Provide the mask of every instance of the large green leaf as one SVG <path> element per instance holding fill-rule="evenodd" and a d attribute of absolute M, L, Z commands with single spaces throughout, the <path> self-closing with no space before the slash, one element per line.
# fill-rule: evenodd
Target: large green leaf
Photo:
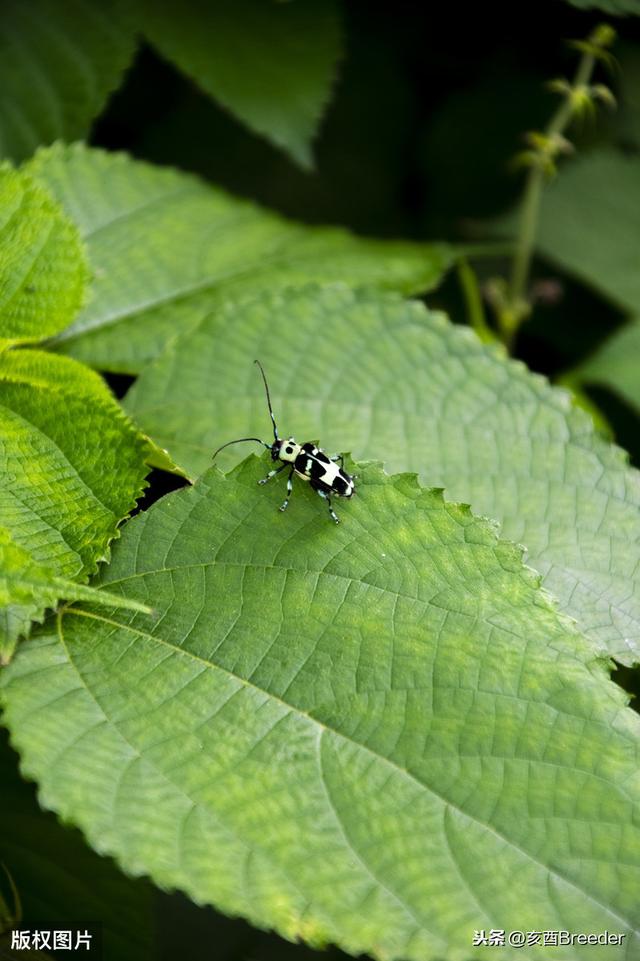
<path fill-rule="evenodd" d="M 70 140 L 85 136 L 89 130 L 91 122 L 101 109 L 132 59 L 134 50 L 134 32 L 128 17 L 126 0 L 101 0 L 97 2 L 78 0 L 3 0 L 0 22 L 0 155 L 20 160 L 32 154 L 38 146 L 61 138 Z"/>
<path fill-rule="evenodd" d="M 33 350 L 0 353 L 0 520 L 13 544 L 7 548 L 6 588 L 17 601 L 4 610 L 0 630 L 0 656 L 7 660 L 19 635 L 28 631 L 30 620 L 41 617 L 45 607 L 51 606 L 54 594 L 71 599 L 73 595 L 68 584 L 52 580 L 47 593 L 45 567 L 53 579 L 85 580 L 109 554 L 108 544 L 117 534 L 118 523 L 129 513 L 141 491 L 147 469 L 143 463 L 150 447 L 133 427 L 98 376 L 71 359 Z M 16 547 L 26 552 L 22 584 L 16 574 Z"/>
<path fill-rule="evenodd" d="M 56 341 L 60 349 L 103 369 L 136 372 L 177 333 L 192 328 L 211 309 L 234 293 L 314 280 L 364 284 L 411 293 L 435 286 L 451 262 L 452 253 L 445 245 L 379 241 L 356 238 L 341 229 L 306 227 L 286 220 L 171 169 L 161 169 L 97 150 L 60 146 L 40 152 L 28 166 L 31 172 L 46 183 L 78 224 L 87 244 L 96 276 L 93 298 L 75 323 Z"/>
<path fill-rule="evenodd" d="M 640 157 L 621 153 L 609 148 L 601 148 L 572 160 L 563 166 L 556 179 L 546 187 L 543 196 L 536 246 L 542 255 L 585 282 L 625 310 L 640 314 Z M 515 231 L 515 218 L 511 216 L 501 221 L 497 228 L 500 233 Z"/>
<path fill-rule="evenodd" d="M 125 405 L 143 427 L 195 476 L 209 464 L 212 451 L 227 440 L 252 435 L 269 439 L 269 422 L 262 384 L 252 359 L 259 357 L 266 367 L 281 433 L 293 432 L 299 440 L 320 439 L 327 451 L 352 450 L 357 457 L 383 457 L 391 470 L 418 470 L 424 482 L 446 487 L 448 496 L 471 503 L 475 509 L 501 521 L 506 536 L 527 546 L 531 564 L 544 575 L 546 586 L 600 647 L 626 662 L 637 657 L 640 646 L 640 573 L 637 562 L 640 539 L 640 475 L 629 469 L 622 452 L 599 438 L 586 414 L 572 408 L 569 396 L 477 340 L 469 329 L 452 326 L 417 303 L 406 303 L 391 295 L 314 288 L 259 297 L 212 313 L 188 336 L 182 337 L 142 374 L 125 399 Z M 221 452 L 220 465 L 234 463 L 247 449 L 244 445 Z"/>
<path fill-rule="evenodd" d="M 632 320 L 613 335 L 589 358 L 569 375 L 571 379 L 588 384 L 598 384 L 607 387 L 619 395 L 640 413 L 640 321 Z"/>
<path fill-rule="evenodd" d="M 622 947 L 589 946 L 589 957 L 604 960 L 639 957 L 637 898 L 640 874 L 638 749 L 640 722 L 572 622 L 559 614 L 514 545 L 498 540 L 492 524 L 420 487 L 412 474 L 390 478 L 374 465 L 357 465 L 358 495 L 340 506 L 342 525 L 331 524 L 324 503 L 301 483 L 285 516 L 278 512 L 283 489 L 256 486 L 271 462 L 267 456 L 249 459 L 228 478 L 213 469 L 194 487 L 165 498 L 127 525 L 103 578 L 106 587 L 155 606 L 160 617 L 70 609 L 23 646 L 1 680 L 7 721 L 27 775 L 38 779 L 43 802 L 83 829 L 91 843 L 116 856 L 125 870 L 186 891 L 193 898 L 315 944 L 334 940 L 350 951 L 420 961 L 485 957 L 486 948 L 472 949 L 473 930 L 493 927 L 625 933 Z M 527 958 L 583 960 L 584 948 L 529 948 Z M 522 956 L 505 947 L 504 958 Z"/>
<path fill-rule="evenodd" d="M 84 251 L 77 228 L 45 189 L 25 173 L 14 170 L 6 163 L 0 166 L 0 349 L 9 344 L 41 340 L 63 329 L 74 319 L 84 301 L 88 270 Z"/>
<path fill-rule="evenodd" d="M 153 892 L 148 884 L 126 878 L 109 859 L 99 857 L 89 849 L 77 831 L 62 826 L 51 813 L 42 811 L 36 800 L 34 785 L 25 783 L 18 775 L 16 755 L 8 748 L 5 731 L 0 733 L 0 783 L 2 787 L 2 818 L 0 822 L 0 861 L 10 873 L 18 893 L 22 909 L 21 929 L 66 929 L 73 927 L 84 929 L 88 924 L 95 925 L 94 937 L 101 935 L 104 961 L 145 961 L 157 956 L 152 951 L 151 925 Z M 20 958 L 21 953 L 9 954 L 8 945 L 3 958 Z"/>
<path fill-rule="evenodd" d="M 262 0 L 192 0 L 159 4 L 151 0 L 134 0 L 144 34 L 160 51 L 251 129 L 283 148 L 304 168 L 312 165 L 311 143 L 330 93 L 340 49 L 340 28 L 335 0 L 298 0 L 294 3 L 266 2 Z"/>

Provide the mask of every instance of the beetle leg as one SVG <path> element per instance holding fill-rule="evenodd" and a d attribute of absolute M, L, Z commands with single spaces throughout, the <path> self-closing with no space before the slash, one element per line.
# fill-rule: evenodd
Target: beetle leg
<path fill-rule="evenodd" d="M 290 497 L 292 492 L 292 478 L 294 471 L 294 467 L 292 466 L 288 477 L 287 484 L 287 496 L 285 500 L 279 509 L 281 511 L 285 511 L 288 506 Z M 282 466 L 287 466 L 286 464 Z"/>
<path fill-rule="evenodd" d="M 284 469 L 288 465 L 285 463 L 279 467 L 272 470 L 263 478 L 258 481 L 258 484 L 265 484 L 274 476 Z"/>
<path fill-rule="evenodd" d="M 325 491 L 321 490 L 317 490 L 318 495 L 327 501 L 327 503 L 330 515 L 336 524 L 340 523 L 339 519 L 334 511 L 331 506 L 331 500 L 329 495 Z"/>
<path fill-rule="evenodd" d="M 342 454 L 338 454 L 329 458 L 333 462 L 339 462 L 342 470 L 344 467 L 344 455 Z"/>

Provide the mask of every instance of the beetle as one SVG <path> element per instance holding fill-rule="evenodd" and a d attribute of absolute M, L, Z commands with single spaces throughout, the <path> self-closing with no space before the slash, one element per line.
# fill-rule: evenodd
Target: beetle
<path fill-rule="evenodd" d="M 327 502 L 329 513 L 335 524 L 339 523 L 339 519 L 331 505 L 331 496 L 349 498 L 355 493 L 355 477 L 345 472 L 343 454 L 330 457 L 310 441 L 299 445 L 293 437 L 280 439 L 272 406 L 268 384 L 264 370 L 259 360 L 254 360 L 260 370 L 265 388 L 268 407 L 272 422 L 274 435 L 274 443 L 268 443 L 256 437 L 245 437 L 228 442 L 217 449 L 212 456 L 212 461 L 222 449 L 239 442 L 254 441 L 261 444 L 269 450 L 273 461 L 282 461 L 281 466 L 275 468 L 257 483 L 265 484 L 272 478 L 288 467 L 287 496 L 279 509 L 284 512 L 288 507 L 292 491 L 294 474 L 306 482 Z"/>

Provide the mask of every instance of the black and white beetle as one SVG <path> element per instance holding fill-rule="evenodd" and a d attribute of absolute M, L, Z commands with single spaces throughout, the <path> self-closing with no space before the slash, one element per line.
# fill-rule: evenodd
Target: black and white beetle
<path fill-rule="evenodd" d="M 271 403 L 270 395 L 265 373 L 259 361 L 255 360 L 261 372 L 265 388 L 268 406 L 273 425 L 274 441 L 270 444 L 256 437 L 247 437 L 228 442 L 217 449 L 214 453 L 212 459 L 223 449 L 233 444 L 248 441 L 254 441 L 264 445 L 270 451 L 273 462 L 279 460 L 283 462 L 281 466 L 272 470 L 257 483 L 264 484 L 287 467 L 290 467 L 287 483 L 287 496 L 280 508 L 282 512 L 287 509 L 292 489 L 292 478 L 294 473 L 307 482 L 327 502 L 330 516 L 338 524 L 339 519 L 331 506 L 331 495 L 349 498 L 353 495 L 355 488 L 354 477 L 346 473 L 343 468 L 343 454 L 330 458 L 319 448 L 310 442 L 299 445 L 292 436 L 287 439 L 280 439 Z"/>

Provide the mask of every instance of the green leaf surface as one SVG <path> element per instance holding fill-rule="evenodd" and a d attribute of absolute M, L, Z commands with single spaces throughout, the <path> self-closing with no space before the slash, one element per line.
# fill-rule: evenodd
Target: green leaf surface
<path fill-rule="evenodd" d="M 626 155 L 611 149 L 602 148 L 571 160 L 562 167 L 556 179 L 546 187 L 543 196 L 536 246 L 540 254 L 589 285 L 624 310 L 640 314 L 640 156 Z M 511 215 L 497 224 L 496 229 L 499 233 L 515 233 L 516 219 Z"/>
<path fill-rule="evenodd" d="M 174 170 L 153 167 L 126 157 L 83 148 L 59 146 L 39 152 L 27 168 L 49 187 L 78 225 L 87 243 L 95 275 L 93 297 L 76 322 L 56 340 L 58 348 L 103 369 L 137 373 L 173 336 L 194 326 L 214 307 L 240 292 L 314 281 L 369 285 L 413 294 L 436 285 L 452 261 L 452 250 L 445 245 L 360 239 L 339 228 L 312 228 L 291 222 Z"/>
<path fill-rule="evenodd" d="M 526 545 L 530 563 L 544 575 L 545 585 L 599 646 L 626 663 L 637 658 L 640 647 L 640 574 L 637 563 L 640 534 L 640 475 L 628 467 L 624 453 L 599 438 L 588 415 L 572 407 L 569 395 L 505 357 L 500 350 L 481 344 L 469 329 L 453 326 L 416 303 L 407 303 L 392 295 L 357 293 L 341 288 L 309 289 L 260 296 L 208 315 L 194 332 L 179 339 L 141 375 L 124 400 L 126 409 L 193 476 L 204 470 L 217 446 L 238 437 L 257 436 L 269 440 L 270 426 L 262 382 L 252 360 L 258 356 L 266 368 L 281 434 L 293 433 L 299 441 L 319 440 L 328 452 L 351 450 L 357 458 L 383 458 L 390 470 L 418 470 L 424 483 L 446 487 L 448 497 L 470 503 L 477 511 L 500 520 L 506 537 Z M 248 449 L 243 445 L 220 452 L 220 466 L 236 462 Z"/>
<path fill-rule="evenodd" d="M 487 949 L 472 949 L 473 929 L 499 927 L 622 932 L 622 947 L 589 947 L 589 958 L 618 961 L 638 957 L 637 900 L 640 871 L 638 719 L 572 622 L 558 613 L 514 545 L 498 540 L 492 524 L 418 486 L 414 475 L 387 476 L 375 465 L 357 465 L 358 496 L 340 505 L 342 524 L 336 528 L 314 491 L 300 483 L 286 515 L 277 512 L 283 489 L 256 486 L 271 459 L 248 459 L 228 478 L 211 469 L 194 488 L 168 496 L 127 525 L 102 583 L 157 609 L 160 617 L 70 609 L 23 646 L 1 679 L 7 722 L 27 775 L 38 779 L 43 802 L 84 831 L 92 844 L 115 855 L 129 874 L 149 873 L 160 886 L 177 886 L 193 897 L 292 937 L 410 961 L 481 958 Z M 531 947 L 528 959 L 583 961 L 585 948 Z M 505 947 L 505 959 L 521 955 Z"/>
<path fill-rule="evenodd" d="M 261 0 L 219 0 L 214 4 L 204 0 L 183 0 L 179 3 L 156 3 L 152 0 L 135 0 L 134 6 L 146 37 L 170 60 L 253 131 L 264 136 L 287 153 L 304 169 L 312 166 L 311 144 L 330 94 L 341 46 L 339 17 L 335 0 L 298 0 L 294 3 L 265 2 Z"/>
<path fill-rule="evenodd" d="M 23 912 L 20 926 L 24 931 L 82 928 L 99 922 L 104 961 L 147 961 L 156 956 L 152 950 L 151 913 L 154 892 L 144 883 L 126 878 L 111 861 L 92 852 L 77 831 L 61 825 L 51 813 L 42 811 L 36 800 L 34 785 L 25 783 L 19 776 L 16 755 L 8 747 L 4 730 L 0 735 L 0 783 L 2 787 L 2 817 L 0 825 L 0 862 L 8 869 L 17 889 Z M 26 952 L 7 953 L 5 958 L 25 956 Z"/>
<path fill-rule="evenodd" d="M 87 135 L 92 121 L 101 110 L 112 90 L 116 88 L 133 57 L 135 46 L 134 32 L 124 0 L 102 0 L 98 3 L 81 0 L 3 0 L 0 27 L 0 154 L 18 161 L 30 156 L 39 145 L 50 143 L 58 138 L 72 140 Z"/>
<path fill-rule="evenodd" d="M 77 228 L 45 188 L 23 172 L 14 170 L 6 163 L 0 166 L 0 349 L 11 344 L 41 340 L 63 329 L 75 318 L 85 298 L 85 289 L 88 278 L 88 265 Z"/>
<path fill-rule="evenodd" d="M 615 333 L 589 358 L 571 373 L 571 377 L 582 383 L 603 385 L 616 393 L 640 414 L 640 321 L 632 320 Z"/>
<path fill-rule="evenodd" d="M 32 577 L 22 585 L 23 596 L 4 611 L 0 630 L 0 648 L 5 659 L 10 655 L 20 634 L 28 632 L 30 619 L 41 618 L 45 607 L 51 606 L 53 592 L 59 591 L 61 597 L 71 598 L 68 580 L 85 580 L 109 554 L 108 544 L 117 534 L 118 523 L 131 511 L 143 486 L 148 445 L 131 424 L 98 375 L 70 359 L 32 350 L 0 353 L 0 518 L 15 546 L 25 551 L 34 566 L 47 568 L 52 577 L 65 579 L 64 585 L 54 580 L 47 594 L 41 577 L 31 570 Z M 9 566 L 2 574 L 11 580 L 9 587 L 15 594 L 16 582 Z"/>

